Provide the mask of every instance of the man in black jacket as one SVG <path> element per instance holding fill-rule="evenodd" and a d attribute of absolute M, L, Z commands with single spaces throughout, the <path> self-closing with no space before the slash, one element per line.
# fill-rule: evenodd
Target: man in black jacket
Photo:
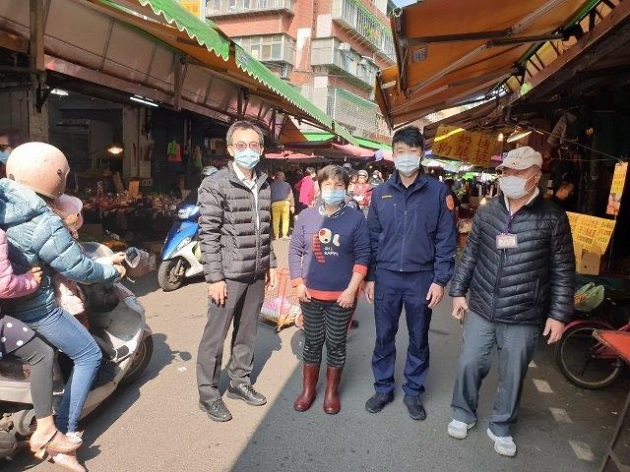
<path fill-rule="evenodd" d="M 234 159 L 227 167 L 204 179 L 199 189 L 200 221 L 199 233 L 204 270 L 209 294 L 208 320 L 199 347 L 197 362 L 197 377 L 201 408 L 213 421 L 229 421 L 232 417 L 221 397 L 218 386 L 221 369 L 223 347 L 229 327 L 233 322 L 230 362 L 227 370 L 231 380 L 227 395 L 255 406 L 266 404 L 266 398 L 252 387 L 250 377 L 257 334 L 257 323 L 264 296 L 265 284 L 275 286 L 276 261 L 271 244 L 270 229 L 270 207 L 271 191 L 266 175 L 256 169 L 263 149 L 264 137 L 262 131 L 254 124 L 238 120 L 227 131 L 228 152 Z"/>
<path fill-rule="evenodd" d="M 565 324 L 572 318 L 575 265 L 571 231 L 566 213 L 552 202 L 544 200 L 538 187 L 542 156 L 530 147 L 521 147 L 509 152 L 501 167 L 503 174 L 499 182 L 502 194 L 477 210 L 469 237 L 453 278 L 449 294 L 453 297 L 453 316 L 464 323 L 463 346 L 452 400 L 453 420 L 448 426 L 448 435 L 462 440 L 477 421 L 478 390 L 491 365 L 492 352 L 496 346 L 499 362 L 499 385 L 487 433 L 493 442 L 495 451 L 502 456 L 516 455 L 516 446 L 510 433 L 510 425 L 516 421 L 522 385 L 542 326 L 550 345 L 561 337 Z M 465 297 L 469 292 L 469 302 Z"/>

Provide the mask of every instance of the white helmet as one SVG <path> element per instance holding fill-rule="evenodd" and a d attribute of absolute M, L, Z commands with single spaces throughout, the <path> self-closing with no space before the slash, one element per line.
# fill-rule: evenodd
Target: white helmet
<path fill-rule="evenodd" d="M 59 149 L 49 144 L 38 142 L 30 142 L 18 146 L 13 150 L 6 164 L 6 173 L 9 178 L 32 189 L 37 193 L 53 199 L 57 198 L 63 194 L 65 189 L 67 176 L 70 170 L 66 157 Z"/>

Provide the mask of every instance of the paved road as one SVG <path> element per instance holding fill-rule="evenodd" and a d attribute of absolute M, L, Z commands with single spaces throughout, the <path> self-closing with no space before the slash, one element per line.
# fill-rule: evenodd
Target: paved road
<path fill-rule="evenodd" d="M 516 459 L 498 457 L 484 431 L 496 382 L 494 368 L 482 390 L 481 424 L 462 442 L 446 436 L 453 376 L 459 350 L 460 326 L 449 317 L 450 300 L 446 300 L 434 313 L 431 332 L 432 366 L 424 399 L 429 418 L 421 423 L 408 418 L 399 388 L 395 402 L 378 415 L 365 413 L 364 402 L 372 393 L 370 362 L 374 328 L 371 307 L 362 302 L 356 314 L 361 326 L 351 333 L 348 344 L 348 358 L 342 385 L 342 411 L 334 417 L 322 412 L 322 390 L 313 408 L 305 413 L 294 412 L 291 405 L 301 386 L 299 357 L 303 334 L 291 326 L 277 334 L 273 328 L 261 323 L 254 370 L 257 388 L 268 396 L 270 402 L 262 407 L 250 407 L 241 402 L 225 398 L 235 419 L 225 424 L 214 423 L 198 410 L 195 377 L 195 352 L 204 326 L 206 300 L 204 283 L 194 283 L 168 295 L 159 290 L 152 275 L 131 287 L 140 295 L 155 335 L 155 353 L 146 375 L 134 385 L 120 391 L 85 421 L 85 444 L 79 454 L 91 471 L 169 472 L 174 471 L 206 472 L 355 471 L 401 472 L 422 470 L 447 471 L 538 471 L 577 472 L 596 471 L 629 384 L 626 379 L 606 391 L 592 392 L 580 390 L 567 383 L 552 363 L 551 350 L 541 344 L 525 386 L 520 421 L 514 432 L 519 450 Z M 62 470 L 48 463 L 37 463 L 27 456 L 10 463 L 0 463 L 0 469 L 7 472 L 26 470 L 42 472 Z M 406 348 L 404 321 L 398 343 L 401 355 Z M 399 356 L 397 380 L 401 381 L 404 355 Z M 278 254 L 283 254 L 287 242 L 279 241 Z"/>

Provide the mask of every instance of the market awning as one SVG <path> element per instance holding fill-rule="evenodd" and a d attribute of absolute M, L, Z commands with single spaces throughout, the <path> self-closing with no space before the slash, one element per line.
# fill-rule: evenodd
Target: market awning
<path fill-rule="evenodd" d="M 310 154 L 318 156 L 333 158 L 351 158 L 365 160 L 369 160 L 373 158 L 375 154 L 374 149 L 368 149 L 350 144 L 343 145 L 335 142 L 332 138 L 327 140 L 316 142 L 304 142 L 288 143 L 284 144 L 285 150 Z"/>
<path fill-rule="evenodd" d="M 199 65 L 213 68 L 232 80 L 247 87 L 250 92 L 280 106 L 282 110 L 334 133 L 350 143 L 357 144 L 347 129 L 335 122 L 325 113 L 307 99 L 296 89 L 276 75 L 262 63 L 254 58 L 223 34 L 215 24 L 209 20 L 203 22 L 171 0 L 89 0 L 94 3 L 104 5 L 125 15 L 121 19 L 145 31 L 199 61 Z M 167 21 L 168 25 L 151 18 L 157 15 Z M 143 8 L 138 12 L 138 5 Z"/>
<path fill-rule="evenodd" d="M 519 63 L 535 45 L 550 39 L 567 37 L 569 33 L 565 28 L 573 24 L 576 19 L 599 0 L 530 0 L 526 2 L 507 2 L 499 0 L 427 0 L 398 10 L 391 20 L 396 49 L 398 66 L 383 70 L 377 81 L 377 99 L 390 126 L 397 126 L 420 118 L 429 113 L 454 106 L 496 91 L 497 86 L 513 75 L 522 73 Z"/>
<path fill-rule="evenodd" d="M 560 60 L 553 61 L 546 67 L 527 78 L 527 91 L 511 104 L 511 111 L 514 118 L 546 112 L 551 108 L 569 108 L 579 103 L 589 103 L 598 108 L 606 107 L 614 110 L 619 103 L 614 89 L 626 86 L 630 78 L 630 2 L 623 2 L 618 4 L 611 13 L 606 16 L 568 50 L 563 53 Z"/>
<path fill-rule="evenodd" d="M 171 0 L 51 0 L 47 3 L 43 34 L 44 60 L 49 78 L 85 93 L 103 93 L 107 98 L 124 102 L 129 96 L 136 95 L 177 110 L 185 109 L 228 123 L 238 119 L 247 119 L 258 122 L 268 129 L 273 139 L 277 139 L 288 115 L 294 116 L 304 122 L 338 135 L 348 142 L 357 144 L 351 134 L 301 95 L 299 91 L 275 76 L 270 70 L 241 50 L 213 24 L 201 21 Z M 3 41 L 4 46 L 28 54 L 28 41 L 30 37 L 30 3 L 22 0 L 0 1 L 0 40 L 14 37 L 14 41 Z"/>

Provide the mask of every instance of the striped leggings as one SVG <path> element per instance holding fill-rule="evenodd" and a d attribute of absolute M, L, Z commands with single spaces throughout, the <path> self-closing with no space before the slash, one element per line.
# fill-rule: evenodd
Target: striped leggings
<path fill-rule="evenodd" d="M 343 367 L 346 359 L 346 340 L 347 330 L 354 308 L 342 308 L 334 301 L 325 301 L 312 298 L 308 303 L 300 302 L 303 315 L 305 342 L 303 352 L 303 362 L 308 363 L 321 363 L 322 349 L 325 341 L 327 352 L 327 365 L 331 367 Z"/>

